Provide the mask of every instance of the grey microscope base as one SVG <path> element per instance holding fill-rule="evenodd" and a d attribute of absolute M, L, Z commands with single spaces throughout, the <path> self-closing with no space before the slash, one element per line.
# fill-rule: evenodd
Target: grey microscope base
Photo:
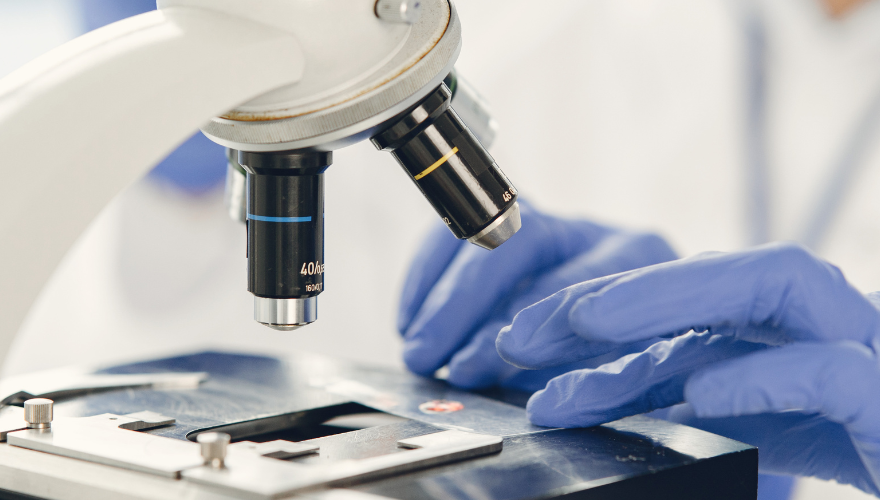
<path fill-rule="evenodd" d="M 266 483 L 231 489 L 204 481 L 187 471 L 180 477 L 166 477 L 15 446 L 15 440 L 0 445 L 0 499 L 45 498 L 197 498 L 202 500 L 241 498 L 308 498 L 328 500 L 432 499 L 530 500 L 535 499 L 685 499 L 754 500 L 757 495 L 757 448 L 702 431 L 645 417 L 633 417 L 588 429 L 549 429 L 530 425 L 521 405 L 454 389 L 443 382 L 384 368 L 370 367 L 308 354 L 279 359 L 227 353 L 208 352 L 109 368 L 98 372 L 107 375 L 168 372 L 206 372 L 209 378 L 196 389 L 163 390 L 152 388 L 109 390 L 84 394 L 56 402 L 56 416 L 81 417 L 104 414 L 125 415 L 148 410 L 175 419 L 177 423 L 140 432 L 185 442 L 206 429 L 230 433 L 235 441 L 305 441 L 319 447 L 319 453 L 290 459 L 295 467 L 313 466 L 322 471 L 349 470 L 358 460 L 410 456 L 401 441 L 442 432 L 466 437 L 476 434 L 503 438 L 499 447 L 386 469 L 384 473 L 337 475 L 319 487 L 266 493 Z M 349 414 L 370 415 L 388 416 L 383 425 L 346 432 L 323 422 Z M 438 400 L 453 401 L 452 412 L 432 413 L 425 403 Z M 521 395 L 507 393 L 499 398 L 521 403 Z"/>

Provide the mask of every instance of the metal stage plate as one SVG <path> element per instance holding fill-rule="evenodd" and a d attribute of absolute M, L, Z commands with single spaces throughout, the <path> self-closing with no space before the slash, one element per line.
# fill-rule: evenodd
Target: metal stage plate
<path fill-rule="evenodd" d="M 507 393 L 500 400 L 455 389 L 442 382 L 390 369 L 366 366 L 305 353 L 280 359 L 229 353 L 209 352 L 88 371 L 96 386 L 66 393 L 42 379 L 41 390 L 68 398 L 56 400 L 51 431 L 21 430 L 20 407 L 5 407 L 0 412 L 0 431 L 8 431 L 8 443 L 0 443 L 0 498 L 197 498 L 202 500 L 240 498 L 308 498 L 328 500 L 425 499 L 535 500 L 540 499 L 686 499 L 755 500 L 757 492 L 757 448 L 695 429 L 645 417 L 633 417 L 588 429 L 547 429 L 527 422 L 523 394 Z M 202 465 L 195 439 L 199 432 L 222 431 L 232 436 L 225 469 Z M 119 388 L 119 375 L 178 374 L 191 373 L 203 383 L 195 387 L 134 384 Z M 24 391 L 33 393 L 33 386 L 7 387 L 5 397 Z M 115 383 L 101 383 L 101 376 L 115 376 Z"/>

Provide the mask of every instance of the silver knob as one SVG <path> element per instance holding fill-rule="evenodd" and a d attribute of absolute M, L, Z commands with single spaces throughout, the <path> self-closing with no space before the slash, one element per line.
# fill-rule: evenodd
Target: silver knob
<path fill-rule="evenodd" d="M 197 435 L 197 440 L 200 445 L 201 450 L 201 454 L 204 460 L 204 464 L 219 469 L 224 468 L 227 451 L 227 446 L 230 441 L 230 435 L 224 433 L 210 432 Z"/>
<path fill-rule="evenodd" d="M 27 427 L 33 429 L 47 429 L 51 427 L 51 423 L 53 419 L 53 400 L 42 398 L 36 398 L 25 401 L 24 406 L 24 420 L 28 423 Z"/>
<path fill-rule="evenodd" d="M 421 12 L 421 0 L 377 0 L 375 11 L 376 15 L 384 21 L 400 23 L 414 24 L 417 22 Z"/>

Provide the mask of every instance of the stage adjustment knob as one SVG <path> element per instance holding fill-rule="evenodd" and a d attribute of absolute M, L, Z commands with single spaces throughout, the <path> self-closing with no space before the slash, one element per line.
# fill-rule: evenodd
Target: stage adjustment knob
<path fill-rule="evenodd" d="M 197 435 L 197 440 L 201 448 L 201 454 L 204 460 L 204 464 L 220 469 L 224 468 L 227 451 L 227 447 L 230 442 L 230 435 L 224 433 L 210 432 Z"/>
<path fill-rule="evenodd" d="M 53 400 L 42 398 L 36 398 L 25 401 L 24 406 L 24 418 L 27 423 L 27 427 L 33 429 L 47 429 L 51 427 L 51 423 L 53 419 Z"/>

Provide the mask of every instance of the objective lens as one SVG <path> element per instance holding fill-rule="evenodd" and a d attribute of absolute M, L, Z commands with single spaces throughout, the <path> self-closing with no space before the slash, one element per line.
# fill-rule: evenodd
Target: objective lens
<path fill-rule="evenodd" d="M 516 190 L 485 149 L 450 106 L 452 94 L 445 83 L 414 107 L 392 120 L 392 125 L 372 138 L 372 142 L 378 149 L 390 152 L 410 176 L 455 236 L 491 250 L 502 244 L 521 227 Z"/>
<path fill-rule="evenodd" d="M 261 153 L 239 151 L 238 162 L 247 171 L 248 205 L 247 216 L 248 246 L 248 290 L 255 295 L 255 320 L 277 330 L 292 330 L 317 320 L 317 295 L 323 291 L 324 258 L 324 171 L 332 162 L 332 152 L 290 151 Z"/>

